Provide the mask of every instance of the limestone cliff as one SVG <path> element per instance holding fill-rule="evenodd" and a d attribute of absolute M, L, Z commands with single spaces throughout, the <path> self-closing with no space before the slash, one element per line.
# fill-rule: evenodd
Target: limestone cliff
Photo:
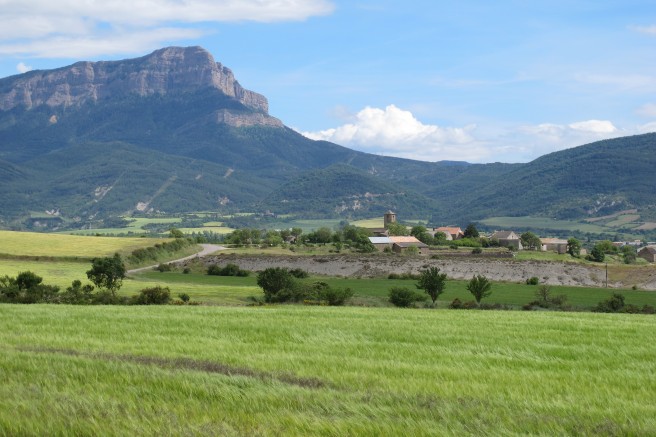
<path fill-rule="evenodd" d="M 97 101 L 111 97 L 135 94 L 141 96 L 190 91 L 210 87 L 220 90 L 226 95 L 234 98 L 250 109 L 262 114 L 261 120 L 267 119 L 268 103 L 265 97 L 257 93 L 244 89 L 235 78 L 231 70 L 216 62 L 210 53 L 200 47 L 168 47 L 156 51 L 144 57 L 119 61 L 91 62 L 79 62 L 67 67 L 52 70 L 34 71 L 0 80 L 0 110 L 6 111 L 21 106 L 27 109 L 45 104 L 51 107 L 80 105 L 89 101 Z M 268 120 L 268 124 L 277 124 Z"/>

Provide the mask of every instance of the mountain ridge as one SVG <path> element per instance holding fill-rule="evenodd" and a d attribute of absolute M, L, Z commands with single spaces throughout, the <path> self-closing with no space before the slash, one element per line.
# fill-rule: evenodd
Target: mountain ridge
<path fill-rule="evenodd" d="M 272 210 L 276 213 L 352 218 L 365 217 L 391 208 L 402 210 L 405 217 L 431 219 L 434 223 L 474 221 L 490 215 L 547 215 L 551 217 L 580 218 L 621 208 L 656 208 L 656 187 L 650 176 L 656 167 L 656 134 L 615 139 L 550 154 L 526 164 L 475 164 L 447 161 L 434 163 L 362 153 L 330 142 L 310 140 L 269 115 L 266 97 L 242 87 L 231 72 L 200 47 L 169 47 L 139 58 L 120 61 L 80 62 L 58 69 L 32 72 L 0 79 L 0 189 L 3 193 L 1 220 L 18 223 L 33 211 L 57 211 L 81 224 L 100 216 L 163 211 L 171 213 L 195 210 L 240 211 Z"/>

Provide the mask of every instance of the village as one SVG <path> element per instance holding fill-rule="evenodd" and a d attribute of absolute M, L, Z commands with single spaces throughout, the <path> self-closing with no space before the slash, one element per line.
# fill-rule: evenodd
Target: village
<path fill-rule="evenodd" d="M 391 210 L 384 214 L 383 222 L 384 228 L 366 228 L 374 235 L 369 238 L 370 243 L 380 252 L 390 251 L 396 253 L 416 253 L 422 255 L 429 255 L 431 251 L 431 246 L 421 234 L 428 235 L 432 241 L 437 240 L 448 246 L 452 243 L 453 248 L 463 247 L 455 243 L 466 238 L 474 238 L 481 242 L 483 247 L 493 247 L 506 248 L 511 252 L 526 250 L 531 250 L 561 254 L 569 253 L 575 256 L 588 256 L 588 250 L 582 247 L 580 242 L 573 238 L 567 239 L 548 237 L 539 237 L 530 232 L 520 234 L 510 230 L 498 230 L 487 234 L 480 232 L 471 223 L 464 231 L 458 226 L 444 226 L 428 228 L 415 232 L 397 221 L 397 214 Z M 656 242 L 650 242 L 646 244 L 639 240 L 627 242 L 611 242 L 612 248 L 606 243 L 603 251 L 608 252 L 632 253 L 650 263 L 656 262 Z M 482 253 L 479 245 L 473 248 L 473 253 Z M 408 231 L 414 235 L 406 235 Z"/>

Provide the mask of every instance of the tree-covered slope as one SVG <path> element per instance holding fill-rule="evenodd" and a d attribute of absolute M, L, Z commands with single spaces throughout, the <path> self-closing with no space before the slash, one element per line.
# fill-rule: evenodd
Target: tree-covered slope
<path fill-rule="evenodd" d="M 390 209 L 404 211 L 405 218 L 428 217 L 437 205 L 435 201 L 418 193 L 407 186 L 386 180 L 381 177 L 369 174 L 349 165 L 338 164 L 323 169 L 308 171 L 279 186 L 266 196 L 266 200 L 261 203 L 262 207 L 275 211 L 326 216 L 340 215 L 348 218 L 378 216 Z"/>
<path fill-rule="evenodd" d="M 491 178 L 487 184 L 478 184 L 476 188 L 464 193 L 462 203 L 455 205 L 457 214 L 469 213 L 474 219 L 498 215 L 541 215 L 559 218 L 579 218 L 603 214 L 629 208 L 647 208 L 656 206 L 656 133 L 600 141 L 546 155 L 526 164 L 517 166 L 502 176 Z"/>

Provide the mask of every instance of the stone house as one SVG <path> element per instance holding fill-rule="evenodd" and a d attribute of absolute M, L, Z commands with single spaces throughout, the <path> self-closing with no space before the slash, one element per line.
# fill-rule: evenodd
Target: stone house
<path fill-rule="evenodd" d="M 508 247 L 512 248 L 516 250 L 522 250 L 523 248 L 521 243 L 520 236 L 512 231 L 495 231 L 490 237 L 490 239 L 498 241 L 500 247 Z"/>
<path fill-rule="evenodd" d="M 541 238 L 541 246 L 542 244 L 541 251 L 551 251 L 555 252 L 559 254 L 563 254 L 567 253 L 568 245 L 567 240 L 560 239 L 556 238 Z"/>
<path fill-rule="evenodd" d="M 656 262 L 656 246 L 646 246 L 639 250 L 637 254 L 640 257 L 646 260 L 651 263 L 652 263 Z"/>

